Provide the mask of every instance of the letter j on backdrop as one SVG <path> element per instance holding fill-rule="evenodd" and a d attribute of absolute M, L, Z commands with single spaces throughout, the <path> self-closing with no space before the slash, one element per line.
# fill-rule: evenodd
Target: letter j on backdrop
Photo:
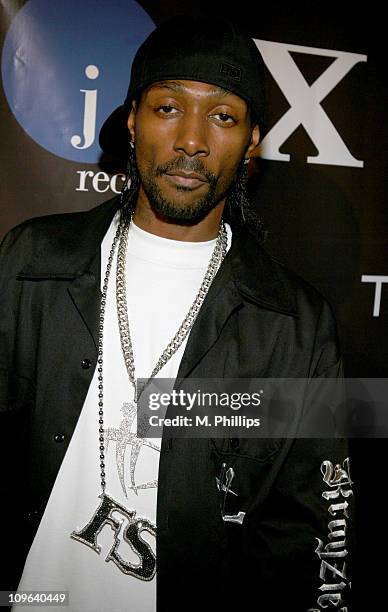
<path fill-rule="evenodd" d="M 5 94 L 10 108 L 17 121 L 31 138 L 49 152 L 69 160 L 94 164 L 99 161 L 101 150 L 98 144 L 98 133 L 103 122 L 113 109 L 122 103 L 126 95 L 132 61 L 138 47 L 156 26 L 140 5 L 133 0 L 116 0 L 112 3 L 99 0 L 28 0 L 15 16 L 6 35 L 2 56 L 2 77 Z"/>

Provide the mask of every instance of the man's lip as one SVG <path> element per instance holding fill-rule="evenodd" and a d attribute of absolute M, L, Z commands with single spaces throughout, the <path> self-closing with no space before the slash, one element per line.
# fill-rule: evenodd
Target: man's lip
<path fill-rule="evenodd" d="M 207 182 L 204 176 L 193 172 L 186 172 L 178 170 L 174 170 L 176 171 L 172 171 L 165 173 L 171 176 L 177 176 L 182 177 L 185 179 L 196 179 L 203 182 Z"/>
<path fill-rule="evenodd" d="M 185 173 L 181 171 L 173 171 L 165 174 L 169 182 L 176 186 L 180 186 L 185 187 L 190 189 L 194 189 L 198 188 L 202 186 L 207 182 L 205 178 L 195 173 Z"/>

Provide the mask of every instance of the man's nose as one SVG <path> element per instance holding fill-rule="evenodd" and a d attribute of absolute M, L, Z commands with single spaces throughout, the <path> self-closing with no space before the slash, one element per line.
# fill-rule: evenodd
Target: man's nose
<path fill-rule="evenodd" d="M 208 128 L 206 118 L 202 117 L 199 113 L 191 112 L 186 112 L 180 119 L 178 124 L 174 146 L 175 151 L 182 152 L 191 157 L 197 155 L 205 156 L 209 155 L 208 132 Z"/>

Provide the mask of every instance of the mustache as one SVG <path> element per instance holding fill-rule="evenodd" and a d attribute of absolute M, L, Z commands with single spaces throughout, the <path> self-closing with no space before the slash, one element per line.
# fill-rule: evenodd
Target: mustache
<path fill-rule="evenodd" d="M 211 184 L 215 184 L 217 180 L 216 176 L 210 171 L 205 167 L 201 160 L 197 158 L 192 158 L 178 157 L 162 165 L 157 166 L 155 172 L 156 176 L 160 176 L 163 174 L 177 170 L 180 170 L 188 172 L 194 172 L 198 174 Z"/>

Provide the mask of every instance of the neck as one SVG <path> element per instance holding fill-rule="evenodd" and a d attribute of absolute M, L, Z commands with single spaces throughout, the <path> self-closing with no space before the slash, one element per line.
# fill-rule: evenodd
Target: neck
<path fill-rule="evenodd" d="M 135 211 L 133 215 L 133 220 L 136 225 L 147 232 L 169 239 L 191 242 L 199 242 L 211 240 L 217 237 L 225 203 L 224 200 L 215 206 L 203 219 L 192 225 L 184 225 L 177 223 L 158 215 L 152 208 L 148 201 L 144 200 L 139 192 Z"/>

